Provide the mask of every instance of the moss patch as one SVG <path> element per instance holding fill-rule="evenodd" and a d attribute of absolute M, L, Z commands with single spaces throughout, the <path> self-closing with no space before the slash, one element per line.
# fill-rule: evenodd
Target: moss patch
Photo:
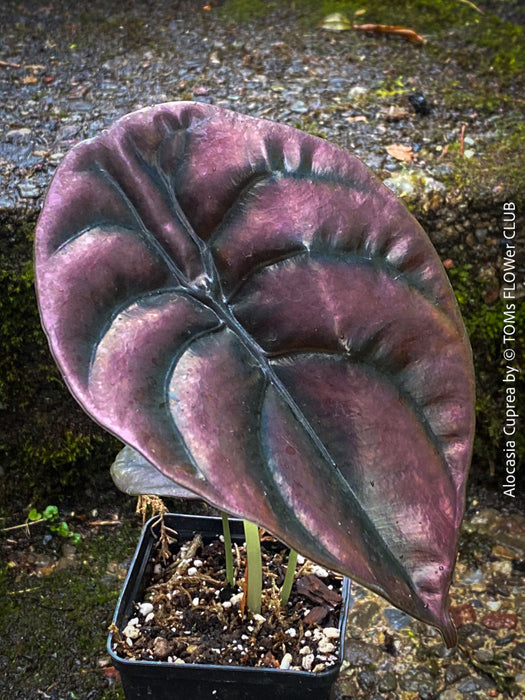
<path fill-rule="evenodd" d="M 91 698 L 103 700 L 122 700 L 124 696 L 120 685 L 110 685 L 98 661 L 106 656 L 106 638 L 125 573 L 123 561 L 127 563 L 135 548 L 139 532 L 136 522 L 126 521 L 122 526 L 105 530 L 103 534 L 88 533 L 77 549 L 77 565 L 66 569 L 40 573 L 9 565 L 0 570 L 0 592 L 3 602 L 0 612 L 0 636 L 4 642 L 2 653 L 7 670 L 0 681 L 0 696 L 5 697 L 35 698 L 45 697 L 44 693 L 69 700 Z M 33 534 L 33 544 L 25 543 L 29 550 L 44 549 Z M 39 611 L 29 618 L 28 610 Z"/>
<path fill-rule="evenodd" d="M 0 223 L 0 392 L 0 462 L 5 476 L 0 482 L 0 498 L 7 503 L 19 498 L 24 502 L 39 497 L 44 501 L 50 493 L 57 499 L 64 495 L 71 501 L 76 491 L 84 498 L 87 485 L 103 493 L 109 486 L 108 467 L 119 445 L 87 417 L 72 398 L 64 385 L 49 351 L 46 339 L 40 325 L 35 295 L 32 256 L 34 220 L 21 224 L 14 218 L 5 218 Z"/>
<path fill-rule="evenodd" d="M 489 305 L 484 298 L 488 290 L 487 284 L 476 272 L 474 267 L 467 262 L 449 271 L 450 276 L 473 349 L 476 378 L 476 432 L 474 448 L 474 462 L 489 465 L 490 475 L 495 476 L 501 468 L 503 453 L 504 437 L 502 430 L 505 414 L 505 399 L 502 381 L 505 363 L 502 357 L 502 345 L 504 313 L 505 303 L 500 299 Z M 518 306 L 516 317 L 516 347 L 525 347 L 525 305 Z M 518 402 L 516 410 L 520 415 L 525 415 L 525 377 L 521 372 L 517 384 Z M 517 437 L 517 451 L 520 459 L 525 461 L 525 435 L 522 431 Z M 474 472 L 484 481 L 488 474 Z"/>

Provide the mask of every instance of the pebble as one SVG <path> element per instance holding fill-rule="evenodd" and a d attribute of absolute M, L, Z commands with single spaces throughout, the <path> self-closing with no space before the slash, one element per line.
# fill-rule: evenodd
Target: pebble
<path fill-rule="evenodd" d="M 154 608 L 153 604 L 149 602 L 144 602 L 139 605 L 139 612 L 144 616 L 146 616 L 153 612 Z"/>
<path fill-rule="evenodd" d="M 41 193 L 40 188 L 29 182 L 22 182 L 18 184 L 18 190 L 21 197 L 29 199 L 35 199 L 39 197 Z"/>
<path fill-rule="evenodd" d="M 323 654 L 330 654 L 334 652 L 336 647 L 333 643 L 326 639 L 322 639 L 319 643 L 318 646 L 318 650 Z"/>
<path fill-rule="evenodd" d="M 312 669 L 313 663 L 315 658 L 313 654 L 311 653 L 304 655 L 301 663 L 303 669 L 308 671 Z"/>
<path fill-rule="evenodd" d="M 331 639 L 339 639 L 340 635 L 340 631 L 338 628 L 332 627 L 325 627 L 327 628 L 323 628 L 323 633 L 326 638 Z"/>
<path fill-rule="evenodd" d="M 123 631 L 123 636 L 130 640 L 137 639 L 140 633 L 139 629 L 130 621 Z"/>
<path fill-rule="evenodd" d="M 513 657 L 525 662 L 525 642 L 519 642 L 515 647 L 512 652 Z"/>
<path fill-rule="evenodd" d="M 285 670 L 289 669 L 292 663 L 293 658 L 291 654 L 289 653 L 285 653 L 282 659 L 280 664 L 280 668 Z"/>
<path fill-rule="evenodd" d="M 408 627 L 413 620 L 411 616 L 397 609 L 393 608 L 387 608 L 383 613 L 389 624 L 396 630 L 400 630 Z"/>

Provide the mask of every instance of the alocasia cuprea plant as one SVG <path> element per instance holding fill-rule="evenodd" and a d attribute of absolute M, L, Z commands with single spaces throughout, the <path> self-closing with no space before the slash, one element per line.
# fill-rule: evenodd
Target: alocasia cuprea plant
<path fill-rule="evenodd" d="M 470 348 L 448 280 L 429 239 L 399 201 L 353 156 L 334 145 L 291 128 L 202 104 L 175 103 L 149 108 L 124 117 L 99 137 L 76 146 L 54 176 L 36 231 L 36 280 L 41 316 L 54 356 L 72 393 L 93 418 L 139 452 L 164 475 L 225 511 L 257 523 L 303 554 L 362 583 L 412 615 L 439 628 L 450 645 L 456 636 L 447 608 L 473 435 L 473 379 Z"/>

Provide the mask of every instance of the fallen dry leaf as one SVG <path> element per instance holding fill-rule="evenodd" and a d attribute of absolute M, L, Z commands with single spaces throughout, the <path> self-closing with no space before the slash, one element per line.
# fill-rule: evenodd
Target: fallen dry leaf
<path fill-rule="evenodd" d="M 390 144 L 392 145 L 386 146 L 386 150 L 389 155 L 396 159 L 401 161 L 408 162 L 412 161 L 414 155 L 411 147 L 409 146 L 398 144 Z"/>
<path fill-rule="evenodd" d="M 26 75 L 22 80 L 22 84 L 27 85 L 34 85 L 38 83 L 38 78 L 33 75 Z"/>
<path fill-rule="evenodd" d="M 421 44 L 425 43 L 424 38 L 419 34 L 413 30 L 403 26 L 376 24 L 363 24 L 361 25 L 353 25 L 352 29 L 368 32 L 384 34 L 391 34 L 400 36 L 412 42 Z"/>
<path fill-rule="evenodd" d="M 391 122 L 399 121 L 409 116 L 409 112 L 404 108 L 392 105 L 386 110 L 382 110 L 381 113 L 387 121 L 393 121 Z"/>
<path fill-rule="evenodd" d="M 363 115 L 357 115 L 359 116 L 348 117 L 347 116 L 345 120 L 349 123 L 361 122 L 368 123 L 368 119 Z"/>

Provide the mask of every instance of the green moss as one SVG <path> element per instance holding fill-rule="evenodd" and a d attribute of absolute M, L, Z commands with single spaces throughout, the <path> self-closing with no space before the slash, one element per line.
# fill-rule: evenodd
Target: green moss
<path fill-rule="evenodd" d="M 119 565 L 133 553 L 138 537 L 139 529 L 135 522 L 125 522 L 122 526 L 98 536 L 88 535 L 77 547 L 77 565 L 36 577 L 17 566 L 0 569 L 0 592 L 3 602 L 0 611 L 0 637 L 4 640 L 3 651 L 8 660 L 6 676 L 0 683 L 0 696 L 14 687 L 31 698 L 36 690 L 43 695 L 53 687 L 53 696 L 69 699 L 95 697 L 105 700 L 121 700 L 124 696 L 120 685 L 111 687 L 98 663 L 99 659 L 106 657 L 106 639 L 126 569 Z M 28 612 L 31 608 L 39 613 L 32 616 L 28 627 Z M 36 537 L 33 546 L 40 548 Z"/>
<path fill-rule="evenodd" d="M 502 124 L 496 132 L 493 141 L 473 145 L 474 155 L 471 159 L 460 155 L 458 143 L 452 145 L 449 151 L 454 157 L 454 166 L 453 183 L 461 190 L 467 189 L 482 200 L 487 196 L 493 198 L 496 191 L 500 199 L 511 198 L 520 210 L 524 201 L 525 189 L 525 171 L 523 167 L 525 160 L 525 124 L 515 122 L 508 125 Z"/>
<path fill-rule="evenodd" d="M 13 496 L 26 501 L 38 498 L 45 500 L 48 495 L 74 497 L 75 490 L 84 491 L 89 483 L 96 490 L 99 479 L 108 488 L 107 471 L 112 458 L 118 449 L 118 443 L 99 428 L 82 412 L 65 387 L 49 351 L 46 338 L 41 328 L 35 295 L 32 256 L 34 220 L 20 225 L 15 220 L 5 219 L 0 222 L 0 378 L 0 411 L 2 427 L 0 431 L 0 462 L 5 472 L 5 478 L 0 481 L 0 496 L 8 503 Z"/>
<path fill-rule="evenodd" d="M 457 0 L 408 0 L 402 3 L 394 3 L 383 0 L 369 0 L 365 3 L 355 0 L 289 0 L 279 3 L 256 0 L 228 0 L 222 10 L 223 16 L 240 22 L 271 14 L 279 6 L 285 6 L 297 14 L 306 28 L 316 28 L 326 15 L 337 12 L 343 13 L 349 20 L 358 23 L 402 25 L 409 27 L 426 37 L 428 41 L 423 50 L 428 51 L 440 59 L 447 60 L 453 57 L 464 68 L 475 68 L 476 72 L 485 72 L 504 80 L 508 83 L 525 69 L 525 44 L 522 27 L 502 20 L 496 15 L 488 12 L 481 14 L 472 7 Z M 450 41 L 454 42 L 454 51 L 450 51 Z"/>
<path fill-rule="evenodd" d="M 490 474 L 494 476 L 502 470 L 504 435 L 502 431 L 505 413 L 505 400 L 503 388 L 504 362 L 502 355 L 503 320 L 504 302 L 499 299 L 494 303 L 489 305 L 485 300 L 486 286 L 476 273 L 475 266 L 462 263 L 448 272 L 461 310 L 472 347 L 476 379 L 476 431 L 473 462 L 480 465 L 488 464 Z M 525 343 L 525 308 L 522 304 L 516 313 L 517 347 L 523 347 Z M 525 378 L 522 372 L 518 380 L 518 394 L 521 398 L 516 410 L 522 416 L 525 412 Z M 523 432 L 517 436 L 517 449 L 520 460 L 525 460 L 525 436 Z M 480 473 L 480 477 L 488 476 Z"/>

